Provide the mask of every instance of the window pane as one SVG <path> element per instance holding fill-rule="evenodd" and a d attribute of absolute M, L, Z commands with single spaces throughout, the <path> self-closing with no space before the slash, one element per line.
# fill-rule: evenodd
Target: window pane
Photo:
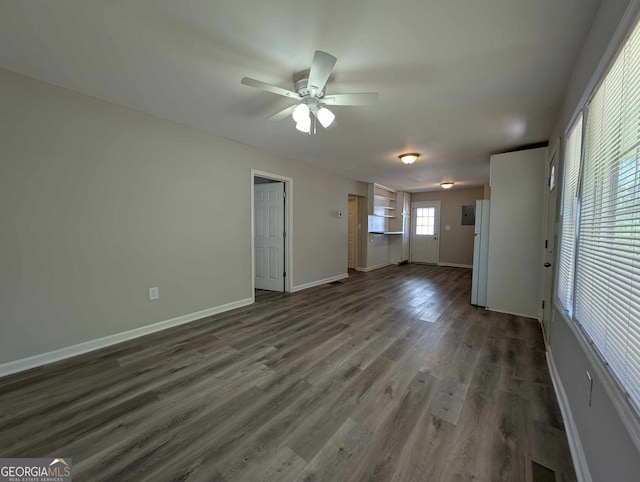
<path fill-rule="evenodd" d="M 558 266 L 557 295 L 561 304 L 570 316 L 572 315 L 573 299 L 573 287 L 575 256 L 575 245 L 577 206 L 578 201 L 577 191 L 581 153 L 583 120 L 581 114 L 569 132 L 565 141 L 564 152 L 564 164 L 563 187 L 561 214 L 561 221 L 560 244 Z"/>
<path fill-rule="evenodd" d="M 562 302 L 565 287 L 569 303 L 571 295 L 571 268 L 575 263 L 575 320 L 580 323 L 633 403 L 640 409 L 640 63 L 640 28 L 636 26 L 589 103 L 584 132 L 584 147 L 579 216 L 570 204 L 572 185 L 564 185 L 563 204 L 563 222 L 558 293 Z M 572 226 L 568 218 L 579 219 L 577 253 L 574 260 L 569 251 L 563 254 L 564 245 L 569 245 L 570 232 L 565 237 L 565 226 Z M 565 260 L 568 265 L 566 283 L 562 275 Z M 571 140 L 568 135 L 567 149 Z"/>
<path fill-rule="evenodd" d="M 435 207 L 422 207 L 416 209 L 416 235 L 435 235 Z"/>

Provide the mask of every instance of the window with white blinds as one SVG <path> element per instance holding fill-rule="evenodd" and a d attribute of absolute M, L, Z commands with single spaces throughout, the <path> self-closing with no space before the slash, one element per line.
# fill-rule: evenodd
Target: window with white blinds
<path fill-rule="evenodd" d="M 579 194 L 578 232 L 575 265 L 574 309 L 573 317 L 583 328 L 635 406 L 640 410 L 640 28 L 636 25 L 587 106 L 585 118 L 584 143 Z M 571 222 L 563 218 L 563 235 L 560 264 L 562 269 L 562 251 L 567 243 L 566 262 L 570 264 Z M 558 293 L 567 308 L 571 303 L 571 274 L 568 268 L 566 285 L 569 294 Z M 572 184 L 567 187 L 565 199 L 571 197 Z M 571 215 L 574 205 L 567 208 L 567 215 Z M 565 177 L 570 179 L 573 174 L 570 170 Z"/>
<path fill-rule="evenodd" d="M 578 118 L 566 136 L 564 151 L 564 168 L 561 215 L 562 228 L 558 264 L 557 294 L 561 304 L 568 314 L 572 317 L 573 305 L 573 291 L 575 256 L 576 224 L 578 197 L 577 191 L 579 175 L 582 144 L 582 128 L 583 124 L 582 113 Z"/>

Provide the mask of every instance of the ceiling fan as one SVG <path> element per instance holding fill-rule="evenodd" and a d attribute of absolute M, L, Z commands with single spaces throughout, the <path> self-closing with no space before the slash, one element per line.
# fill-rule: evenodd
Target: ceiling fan
<path fill-rule="evenodd" d="M 313 60 L 311 68 L 294 78 L 294 91 L 286 89 L 246 77 L 241 80 L 242 84 L 256 88 L 295 100 L 297 103 L 269 117 L 270 120 L 280 120 L 291 114 L 296 123 L 296 127 L 299 131 L 311 134 L 315 132 L 316 122 L 314 122 L 312 131 L 312 121 L 318 121 L 325 128 L 329 127 L 335 119 L 335 114 L 325 106 L 354 106 L 376 104 L 378 97 L 378 93 L 335 94 L 331 95 L 325 94 L 325 87 L 337 60 L 333 55 L 320 51 L 316 51 Z"/>

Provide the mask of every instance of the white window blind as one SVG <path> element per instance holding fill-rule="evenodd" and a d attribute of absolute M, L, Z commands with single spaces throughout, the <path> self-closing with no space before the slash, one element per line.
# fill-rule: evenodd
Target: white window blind
<path fill-rule="evenodd" d="M 636 407 L 640 408 L 640 117 L 640 28 L 636 26 L 589 103 L 585 121 L 585 136 L 582 180 L 580 198 L 578 245 L 576 263 L 575 311 L 574 318 L 584 329 Z"/>
<path fill-rule="evenodd" d="M 572 317 L 573 297 L 573 288 L 575 257 L 576 223 L 578 196 L 577 190 L 579 175 L 582 144 L 582 134 L 583 120 L 581 114 L 567 135 L 564 148 L 564 168 L 561 215 L 562 223 L 558 267 L 557 294 L 561 304 L 568 314 Z"/>

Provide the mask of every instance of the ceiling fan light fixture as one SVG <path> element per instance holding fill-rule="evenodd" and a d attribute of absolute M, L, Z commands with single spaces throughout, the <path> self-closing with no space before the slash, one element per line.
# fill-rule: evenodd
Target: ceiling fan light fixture
<path fill-rule="evenodd" d="M 318 111 L 316 116 L 318 120 L 324 128 L 329 127 L 333 122 L 335 118 L 335 114 L 325 107 L 321 107 Z"/>
<path fill-rule="evenodd" d="M 308 121 L 310 124 L 309 115 L 310 110 L 307 104 L 302 103 L 297 105 L 292 114 L 294 121 L 298 124 Z"/>
<path fill-rule="evenodd" d="M 307 116 L 306 118 L 302 118 L 301 121 L 297 122 L 296 125 L 296 129 L 300 131 L 305 133 L 309 133 L 310 131 L 311 125 L 311 121 L 310 117 Z"/>
<path fill-rule="evenodd" d="M 444 189 L 449 189 L 455 184 L 452 182 L 443 182 L 442 184 L 441 182 L 441 187 Z"/>
<path fill-rule="evenodd" d="M 421 154 L 415 153 L 407 153 L 400 155 L 399 158 L 403 163 L 408 165 L 412 164 L 417 160 L 420 155 Z"/>
<path fill-rule="evenodd" d="M 349 106 L 362 106 L 375 104 L 378 99 L 378 93 L 373 92 L 365 93 L 350 93 L 326 95 L 325 89 L 330 78 L 337 60 L 334 56 L 322 51 L 316 50 L 310 69 L 294 75 L 294 91 L 247 77 L 241 78 L 241 84 L 294 100 L 297 104 L 291 105 L 270 116 L 269 120 L 281 120 L 291 115 L 296 124 L 296 128 L 302 132 L 315 135 L 318 121 L 324 128 L 331 126 L 335 119 L 335 114 L 323 106 L 326 105 Z"/>

